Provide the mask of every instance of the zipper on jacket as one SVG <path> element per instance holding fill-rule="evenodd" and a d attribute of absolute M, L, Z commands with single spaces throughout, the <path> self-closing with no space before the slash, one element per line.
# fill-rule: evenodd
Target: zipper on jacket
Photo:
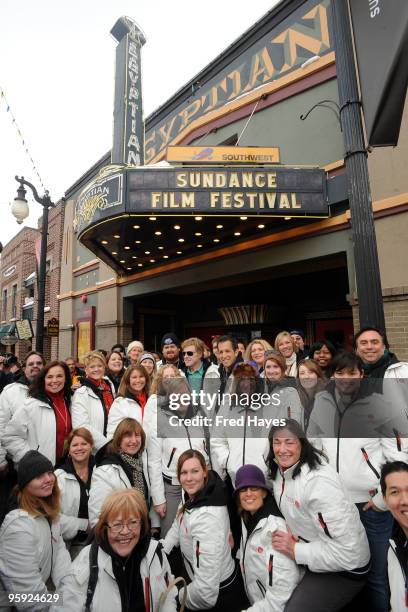
<path fill-rule="evenodd" d="M 398 431 L 399 430 L 393 429 L 394 434 L 396 439 L 397 449 L 399 451 L 401 451 L 401 438 Z"/>
<path fill-rule="evenodd" d="M 145 578 L 145 611 L 148 612 L 150 611 L 150 587 L 149 578 L 147 575 Z"/>
<path fill-rule="evenodd" d="M 325 533 L 331 540 L 332 538 L 332 537 L 325 522 L 323 518 L 322 513 L 319 512 L 318 515 L 319 522 Z"/>
<path fill-rule="evenodd" d="M 183 423 L 186 430 L 186 433 L 190 448 L 192 451 L 193 447 L 192 446 L 190 434 L 187 426 Z"/>
<path fill-rule="evenodd" d="M 256 532 L 261 530 L 261 527 L 256 527 L 248 537 L 248 533 L 243 549 L 243 553 L 241 561 L 241 566 L 243 570 L 242 574 L 243 576 L 245 589 L 248 595 L 248 590 L 246 578 L 245 563 L 245 558 L 247 545 L 249 540 Z M 243 541 L 243 532 L 241 535 L 241 545 Z"/>
<path fill-rule="evenodd" d="M 293 418 L 291 416 L 291 408 L 292 407 L 288 406 L 287 413 L 288 419 L 289 419 Z"/>
<path fill-rule="evenodd" d="M 201 552 L 200 554 L 200 549 L 199 547 L 200 543 L 198 540 L 196 543 L 196 558 L 197 568 L 199 568 L 199 559 Z"/>
<path fill-rule="evenodd" d="M 364 447 L 361 447 L 361 450 L 364 458 L 367 464 L 376 476 L 379 480 L 380 479 L 380 475 L 377 470 L 376 470 L 372 464 L 369 459 L 368 453 L 366 451 Z"/>
<path fill-rule="evenodd" d="M 282 476 L 282 483 L 280 496 L 279 501 L 279 507 L 280 509 L 282 497 L 284 492 L 285 484 L 285 479 L 283 473 Z"/>
<path fill-rule="evenodd" d="M 263 598 L 264 598 L 266 594 L 266 590 L 265 586 L 261 583 L 260 579 L 256 579 L 256 583 L 258 587 L 261 592 Z"/>
<path fill-rule="evenodd" d="M 269 584 L 270 588 L 272 586 L 273 576 L 273 555 L 271 554 L 270 553 L 268 565 Z"/>
<path fill-rule="evenodd" d="M 171 450 L 170 458 L 167 465 L 167 468 L 169 468 L 172 461 L 175 453 L 177 449 L 175 448 L 177 447 L 173 447 L 172 452 Z"/>

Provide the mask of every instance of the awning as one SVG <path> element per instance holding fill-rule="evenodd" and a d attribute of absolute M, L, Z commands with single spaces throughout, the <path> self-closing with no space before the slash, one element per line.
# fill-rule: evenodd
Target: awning
<path fill-rule="evenodd" d="M 34 284 L 36 279 L 36 272 L 34 271 L 25 279 L 24 280 L 24 286 L 27 287 Z"/>
<path fill-rule="evenodd" d="M 14 323 L 0 325 L 0 338 L 4 337 L 5 336 L 14 334 L 15 330 L 15 323 L 13 322 Z"/>

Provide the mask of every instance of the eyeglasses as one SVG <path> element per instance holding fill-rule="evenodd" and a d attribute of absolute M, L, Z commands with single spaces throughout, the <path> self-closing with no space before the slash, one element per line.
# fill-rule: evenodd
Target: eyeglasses
<path fill-rule="evenodd" d="M 187 356 L 191 357 L 196 353 L 193 351 L 183 351 L 182 354 L 183 356 Z"/>
<path fill-rule="evenodd" d="M 113 532 L 111 533 L 117 534 L 121 532 L 126 527 L 131 531 L 135 531 L 139 529 L 141 525 L 141 519 L 132 519 L 125 523 L 119 522 L 115 522 L 111 524 L 107 524 L 108 528 Z"/>

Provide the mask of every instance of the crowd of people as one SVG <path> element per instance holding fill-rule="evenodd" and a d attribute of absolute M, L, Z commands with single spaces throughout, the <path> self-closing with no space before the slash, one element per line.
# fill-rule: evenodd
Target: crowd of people
<path fill-rule="evenodd" d="M 88 353 L 80 364 L 73 358 L 48 362 L 36 351 L 29 352 L 21 365 L 13 355 L 0 356 L 0 610 L 133 611 L 185 610 L 301 612 L 351 611 L 396 612 L 408 611 L 408 365 L 391 352 L 384 332 L 368 326 L 356 333 L 353 351 L 346 351 L 324 338 L 307 347 L 302 329 L 279 332 L 273 341 L 255 337 L 247 344 L 229 335 L 214 337 L 210 348 L 196 336 L 180 342 L 174 332 L 163 335 L 160 354 L 146 351 L 140 340 Z"/>

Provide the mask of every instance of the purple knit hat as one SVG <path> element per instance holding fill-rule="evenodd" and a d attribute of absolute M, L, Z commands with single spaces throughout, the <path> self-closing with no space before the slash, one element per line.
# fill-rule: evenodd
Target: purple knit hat
<path fill-rule="evenodd" d="M 244 488 L 250 487 L 254 487 L 261 488 L 267 491 L 270 491 L 270 489 L 266 484 L 265 477 L 261 469 L 256 466 L 257 465 L 248 464 L 239 468 L 236 474 L 235 485 L 235 493 Z"/>

